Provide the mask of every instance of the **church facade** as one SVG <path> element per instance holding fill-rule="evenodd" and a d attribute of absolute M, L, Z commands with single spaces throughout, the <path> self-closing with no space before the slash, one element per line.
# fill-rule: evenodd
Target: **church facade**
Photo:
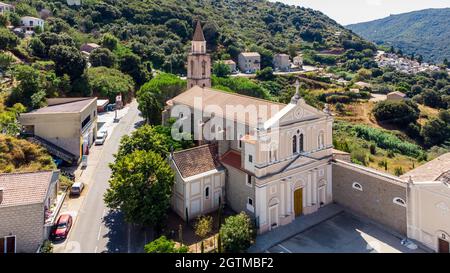
<path fill-rule="evenodd" d="M 173 209 L 184 219 L 191 219 L 214 210 L 224 203 L 237 212 L 244 211 L 255 220 L 259 234 L 282 225 L 288 224 L 298 217 L 315 212 L 332 201 L 332 131 L 333 119 L 327 110 L 319 110 L 305 103 L 299 94 L 299 84 L 289 104 L 282 104 L 242 95 L 211 89 L 211 58 L 206 52 L 206 44 L 201 27 L 198 22 L 195 32 L 191 50 L 188 59 L 188 90 L 168 101 L 164 117 L 175 117 L 179 126 L 192 134 L 199 145 L 191 149 L 173 153 L 170 158 L 176 177 L 172 202 Z"/>

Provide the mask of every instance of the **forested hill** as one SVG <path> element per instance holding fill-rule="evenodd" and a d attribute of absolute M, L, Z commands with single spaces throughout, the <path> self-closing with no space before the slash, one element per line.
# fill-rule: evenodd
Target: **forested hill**
<path fill-rule="evenodd" d="M 422 55 L 425 61 L 430 61 L 436 63 L 442 63 L 445 58 L 450 59 L 450 7 L 443 9 L 430 9 L 390 16 L 383 19 L 346 26 L 356 33 L 378 44 L 392 45 L 397 48 L 401 49 L 403 53 L 410 54 Z"/>
<path fill-rule="evenodd" d="M 360 42 L 360 38 L 350 32 L 322 13 L 314 10 L 261 0 L 103 0 L 82 0 L 82 6 L 68 6 L 65 0 L 33 1 L 32 5 L 38 9 L 48 9 L 51 13 L 48 22 L 50 26 L 55 25 L 60 29 L 59 22 L 51 17 L 61 18 L 71 27 L 82 33 L 82 35 L 72 35 L 78 44 L 86 41 L 99 39 L 105 33 L 111 33 L 120 39 L 144 60 L 152 63 L 154 67 L 175 73 L 184 71 L 186 48 L 192 35 L 194 23 L 197 18 L 202 21 L 206 38 L 215 58 L 234 57 L 242 50 L 255 50 L 261 53 L 263 65 L 271 63 L 271 54 L 279 52 L 294 52 L 300 45 L 317 49 L 327 49 L 341 46 L 345 40 L 354 40 Z"/>

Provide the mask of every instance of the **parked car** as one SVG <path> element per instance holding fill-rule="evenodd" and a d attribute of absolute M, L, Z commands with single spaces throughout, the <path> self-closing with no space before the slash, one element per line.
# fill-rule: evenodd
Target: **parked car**
<path fill-rule="evenodd" d="M 75 182 L 71 187 L 70 191 L 70 195 L 73 196 L 79 196 L 83 190 L 84 188 L 84 183 L 82 182 Z"/>
<path fill-rule="evenodd" d="M 97 133 L 97 136 L 95 141 L 95 145 L 103 145 L 106 139 L 108 134 L 107 131 L 101 131 Z"/>
<path fill-rule="evenodd" d="M 66 239 L 72 225 L 72 216 L 68 214 L 62 214 L 64 215 L 60 215 L 52 230 L 51 237 L 53 240 Z"/>

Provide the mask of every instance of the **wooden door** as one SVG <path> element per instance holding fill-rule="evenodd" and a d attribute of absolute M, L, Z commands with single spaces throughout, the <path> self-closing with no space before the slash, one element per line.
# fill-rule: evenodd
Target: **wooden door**
<path fill-rule="evenodd" d="M 14 236 L 9 236 L 11 237 L 6 237 L 6 253 L 15 253 L 16 251 L 16 247 L 15 243 L 16 237 Z"/>
<path fill-rule="evenodd" d="M 439 239 L 439 253 L 450 253 L 450 249 L 449 242 L 442 239 Z"/>
<path fill-rule="evenodd" d="M 294 193 L 294 208 L 295 216 L 297 217 L 301 215 L 302 214 L 303 204 L 303 190 L 302 188 L 297 190 Z"/>

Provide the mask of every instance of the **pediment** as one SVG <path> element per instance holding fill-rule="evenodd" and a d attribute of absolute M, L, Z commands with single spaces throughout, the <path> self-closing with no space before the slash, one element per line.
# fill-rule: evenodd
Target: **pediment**
<path fill-rule="evenodd" d="M 318 119 L 323 117 L 327 115 L 323 112 L 303 102 L 300 102 L 296 105 L 280 118 L 280 125 L 287 124 L 294 122 L 298 122 L 317 119 Z"/>

